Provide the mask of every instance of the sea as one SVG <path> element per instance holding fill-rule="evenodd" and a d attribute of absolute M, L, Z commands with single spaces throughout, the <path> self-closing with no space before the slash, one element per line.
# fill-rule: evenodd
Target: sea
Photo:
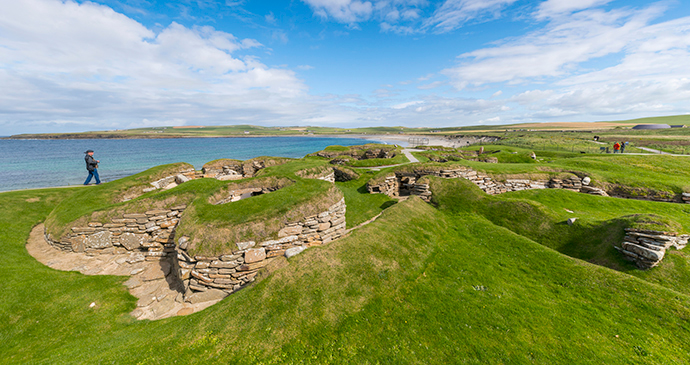
<path fill-rule="evenodd" d="M 330 145 L 350 146 L 376 142 L 380 143 L 384 142 L 352 138 L 320 137 L 244 137 L 240 138 L 188 138 L 166 139 L 116 139 L 40 140 L 0 140 L 0 191 L 53 187 L 83 184 L 88 174 L 85 168 L 84 154 L 87 149 L 94 150 L 94 158 L 100 161 L 98 172 L 103 183 L 132 175 L 158 165 L 179 162 L 186 162 L 199 169 L 207 162 L 221 158 L 245 160 L 261 156 L 300 158 L 310 153 L 319 151 Z"/>

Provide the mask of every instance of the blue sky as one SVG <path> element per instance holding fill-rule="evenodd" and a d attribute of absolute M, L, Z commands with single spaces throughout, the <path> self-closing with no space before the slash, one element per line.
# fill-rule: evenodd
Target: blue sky
<path fill-rule="evenodd" d="M 70 1 L 66 0 L 0 0 L 0 131 L 0 135 L 28 132 L 61 132 L 177 125 L 314 125 L 351 127 L 380 125 L 451 126 L 552 121 L 600 121 L 662 115 L 688 114 L 690 98 L 690 4 L 679 1 L 548 0 L 538 1 L 500 0 L 295 0 L 291 1 L 193 0 L 171 1 L 135 0 Z"/>

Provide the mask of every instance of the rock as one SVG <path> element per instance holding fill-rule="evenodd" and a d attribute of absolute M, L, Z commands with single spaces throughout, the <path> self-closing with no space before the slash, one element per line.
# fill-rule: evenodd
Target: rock
<path fill-rule="evenodd" d="M 281 237 L 289 236 L 294 235 L 299 235 L 302 231 L 302 226 L 296 225 L 298 226 L 286 227 L 284 228 L 279 231 L 278 236 Z"/>
<path fill-rule="evenodd" d="M 165 278 L 170 271 L 171 268 L 169 263 L 166 261 L 161 261 L 158 263 L 150 264 L 147 270 L 142 273 L 139 277 L 142 281 L 150 281 Z"/>
<path fill-rule="evenodd" d="M 136 234 L 127 232 L 120 235 L 120 244 L 128 250 L 131 251 L 135 250 L 142 246 L 148 239 L 148 235 L 142 234 Z"/>
<path fill-rule="evenodd" d="M 71 246 L 72 250 L 77 253 L 81 253 L 85 251 L 86 245 L 86 236 L 82 235 L 74 237 L 70 238 Z"/>
<path fill-rule="evenodd" d="M 128 263 L 133 264 L 139 262 L 143 262 L 145 259 L 145 255 L 142 253 L 140 253 L 136 252 L 138 253 L 133 253 L 129 255 L 129 256 L 126 260 Z"/>
<path fill-rule="evenodd" d="M 133 289 L 142 285 L 142 281 L 137 278 L 136 278 L 133 277 L 124 282 L 124 284 L 128 289 Z"/>
<path fill-rule="evenodd" d="M 665 250 L 660 251 L 652 250 L 642 246 L 628 242 L 623 242 L 622 246 L 624 250 L 629 251 L 647 259 L 654 261 L 661 261 L 665 254 Z"/>
<path fill-rule="evenodd" d="M 91 248 L 100 249 L 112 246 L 111 238 L 113 234 L 109 231 L 101 231 L 88 236 L 85 243 L 87 248 Z"/>
<path fill-rule="evenodd" d="M 173 182 L 169 184 L 162 188 L 162 190 L 168 190 L 176 187 L 179 185 L 175 182 Z"/>
<path fill-rule="evenodd" d="M 189 241 L 189 237 L 185 236 L 183 236 L 178 239 L 178 244 L 180 249 L 185 250 L 188 248 Z"/>
<path fill-rule="evenodd" d="M 589 185 L 591 181 L 591 178 L 590 177 L 586 177 L 582 179 L 582 184 L 585 185 Z"/>
<path fill-rule="evenodd" d="M 181 184 L 190 181 L 190 180 L 187 176 L 180 174 L 179 174 L 175 176 L 175 180 L 177 184 Z"/>
<path fill-rule="evenodd" d="M 219 300 L 225 298 L 228 294 L 222 290 L 216 289 L 209 289 L 202 292 L 197 292 L 185 298 L 185 301 L 189 303 L 194 304 L 203 302 Z"/>
<path fill-rule="evenodd" d="M 245 242 L 241 242 L 237 243 L 236 244 L 239 250 L 245 250 L 255 246 L 255 241 L 249 241 Z"/>
<path fill-rule="evenodd" d="M 181 309 L 175 314 L 179 316 L 185 316 L 194 313 L 194 309 L 190 307 L 186 307 Z"/>
<path fill-rule="evenodd" d="M 300 253 L 306 249 L 306 247 L 302 246 L 296 246 L 298 247 L 293 247 L 286 250 L 285 252 L 285 256 L 288 258 L 292 257 Z"/>
<path fill-rule="evenodd" d="M 330 222 L 319 223 L 317 230 L 318 228 L 318 231 L 324 231 L 332 226 Z"/>
<path fill-rule="evenodd" d="M 576 218 L 570 218 L 567 220 L 567 224 L 570 226 L 572 226 L 575 222 L 578 219 Z"/>
<path fill-rule="evenodd" d="M 266 253 L 265 248 L 256 248 L 252 249 L 248 249 L 245 253 L 244 258 L 246 264 L 248 264 L 258 262 L 266 259 Z"/>

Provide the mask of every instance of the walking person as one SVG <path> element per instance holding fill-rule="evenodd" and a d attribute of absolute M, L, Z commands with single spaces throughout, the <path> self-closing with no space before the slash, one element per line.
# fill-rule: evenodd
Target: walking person
<path fill-rule="evenodd" d="M 91 179 L 95 177 L 96 185 L 101 184 L 98 173 L 97 168 L 100 161 L 93 158 L 94 150 L 88 150 L 84 153 L 86 154 L 85 159 L 86 164 L 86 168 L 89 174 L 83 185 L 87 185 L 90 183 Z"/>
<path fill-rule="evenodd" d="M 614 154 L 619 152 L 620 148 L 620 143 L 616 142 L 613 147 L 614 150 Z"/>
<path fill-rule="evenodd" d="M 626 147 L 626 143 L 628 142 L 621 142 L 620 145 L 620 153 L 624 153 Z"/>

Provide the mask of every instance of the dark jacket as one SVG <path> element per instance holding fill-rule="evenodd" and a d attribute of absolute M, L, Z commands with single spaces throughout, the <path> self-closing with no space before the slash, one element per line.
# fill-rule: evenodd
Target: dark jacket
<path fill-rule="evenodd" d="M 87 170 L 90 171 L 94 171 L 97 167 L 98 163 L 96 161 L 93 157 L 87 154 L 85 157 L 86 167 Z"/>

